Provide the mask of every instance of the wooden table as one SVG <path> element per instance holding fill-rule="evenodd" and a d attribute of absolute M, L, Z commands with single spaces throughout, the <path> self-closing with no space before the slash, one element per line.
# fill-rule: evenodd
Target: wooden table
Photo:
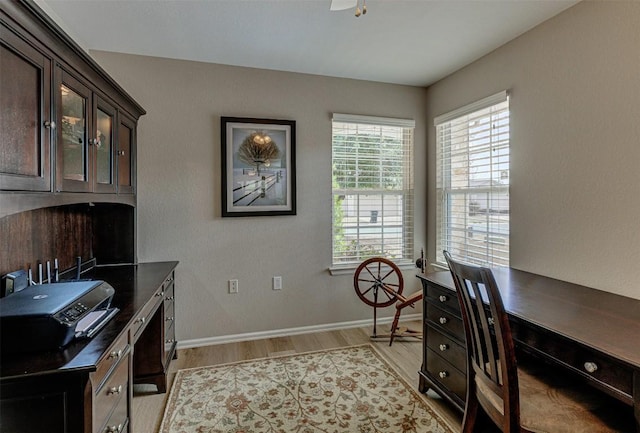
<path fill-rule="evenodd" d="M 540 356 L 561 368 L 569 370 L 600 390 L 633 407 L 636 424 L 636 431 L 640 431 L 640 301 L 630 298 L 514 269 L 501 268 L 494 271 L 517 345 L 520 349 Z M 460 354 L 464 352 L 465 342 L 461 316 L 452 278 L 448 271 L 417 275 L 423 284 L 424 298 L 424 356 L 420 376 L 420 391 L 432 388 L 463 411 L 466 385 L 466 358 L 461 362 Z"/>

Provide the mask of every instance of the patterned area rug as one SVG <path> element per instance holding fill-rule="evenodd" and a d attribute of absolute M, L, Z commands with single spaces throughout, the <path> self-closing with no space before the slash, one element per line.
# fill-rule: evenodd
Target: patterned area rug
<path fill-rule="evenodd" d="M 404 432 L 427 433 L 454 433 L 442 418 L 431 408 L 423 396 L 412 389 L 374 348 L 368 344 L 344 348 L 183 370 L 178 371 L 172 387 L 161 426 L 160 433 L 347 433 L 397 433 Z"/>

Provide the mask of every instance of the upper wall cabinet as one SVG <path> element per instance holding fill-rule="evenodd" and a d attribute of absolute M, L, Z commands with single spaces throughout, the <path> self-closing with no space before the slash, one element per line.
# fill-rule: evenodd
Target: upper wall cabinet
<path fill-rule="evenodd" d="M 145 113 L 144 109 L 134 100 L 81 48 L 71 39 L 31 0 L 0 0 L 0 216 L 36 208 L 93 201 L 122 203 L 135 206 L 136 168 L 136 127 L 139 117 Z"/>
<path fill-rule="evenodd" d="M 2 23 L 0 25 L 0 190 L 51 191 L 51 162 L 50 158 L 51 142 L 50 130 L 52 126 L 50 97 L 51 69 L 51 59 L 27 43 Z"/>

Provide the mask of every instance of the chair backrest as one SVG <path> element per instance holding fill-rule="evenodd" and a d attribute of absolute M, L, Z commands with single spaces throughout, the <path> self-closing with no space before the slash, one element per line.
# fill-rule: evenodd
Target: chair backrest
<path fill-rule="evenodd" d="M 517 368 L 514 345 L 508 319 L 496 281 L 490 268 L 468 265 L 454 260 L 446 250 L 444 254 L 449 266 L 455 285 L 462 313 L 466 338 L 468 367 L 467 372 L 467 401 L 475 395 L 478 402 L 497 425 L 505 432 L 520 432 L 520 407 Z"/>

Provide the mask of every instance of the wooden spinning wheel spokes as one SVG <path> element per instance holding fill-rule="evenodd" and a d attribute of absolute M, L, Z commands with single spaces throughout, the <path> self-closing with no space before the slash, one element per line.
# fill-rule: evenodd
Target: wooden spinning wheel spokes
<path fill-rule="evenodd" d="M 385 258 L 379 257 L 375 257 L 365 260 L 356 270 L 354 276 L 354 288 L 359 298 L 368 305 L 378 308 L 390 306 L 396 302 L 403 289 L 403 277 L 399 268 L 391 261 Z"/>

